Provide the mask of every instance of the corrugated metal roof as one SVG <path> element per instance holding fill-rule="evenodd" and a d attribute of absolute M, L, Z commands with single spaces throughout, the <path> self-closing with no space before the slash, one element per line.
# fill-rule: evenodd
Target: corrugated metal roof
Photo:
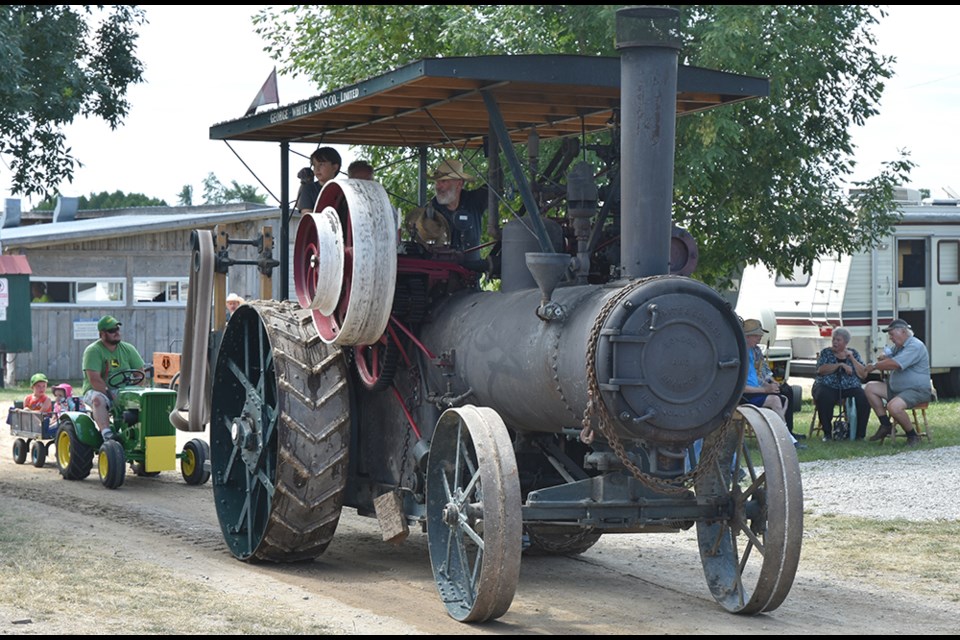
<path fill-rule="evenodd" d="M 5 251 L 14 248 L 57 245 L 108 238 L 195 228 L 208 228 L 221 224 L 280 217 L 280 209 L 264 207 L 258 210 L 172 214 L 124 215 L 64 222 L 28 225 L 0 230 L 0 243 Z"/>
<path fill-rule="evenodd" d="M 11 256 L 0 256 L 0 275 L 28 275 L 32 273 L 31 269 L 27 260 L 26 256 L 20 255 L 13 255 Z"/>

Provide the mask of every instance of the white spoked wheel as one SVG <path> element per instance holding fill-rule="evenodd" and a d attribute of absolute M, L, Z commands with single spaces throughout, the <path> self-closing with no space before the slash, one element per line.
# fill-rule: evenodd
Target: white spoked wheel
<path fill-rule="evenodd" d="M 298 227 L 295 245 L 296 255 L 294 273 L 296 295 L 301 307 L 317 311 L 323 315 L 330 315 L 335 310 L 340 299 L 343 281 L 344 262 L 343 231 L 337 211 L 329 207 L 320 212 L 304 214 Z"/>
<path fill-rule="evenodd" d="M 791 588 L 798 566 L 801 548 L 803 523 L 803 499 L 799 465 L 794 444 L 782 419 L 770 410 L 742 404 L 738 409 L 740 416 L 731 427 L 711 434 L 704 443 L 704 450 L 715 445 L 718 438 L 723 438 L 721 453 L 709 468 L 703 470 L 696 482 L 697 498 L 730 500 L 730 509 L 726 518 L 696 523 L 701 558 L 707 583 L 716 600 L 725 608 L 733 613 L 752 614 L 775 610 L 783 602 Z"/>
<path fill-rule="evenodd" d="M 330 313 L 324 313 L 320 308 L 311 309 L 315 325 L 322 341 L 340 346 L 372 345 L 383 335 L 392 309 L 397 270 L 395 226 L 392 206 L 382 186 L 375 181 L 365 180 L 337 179 L 325 183 L 315 207 L 324 215 L 336 215 L 341 225 L 343 262 L 339 295 Z M 295 262 L 304 266 L 304 279 L 308 282 L 312 250 L 320 251 L 320 237 L 328 231 L 314 220 L 312 233 L 317 245 L 306 242 L 295 245 Z M 315 288 L 308 299 L 313 303 Z M 322 265 L 324 260 L 313 260 Z"/>

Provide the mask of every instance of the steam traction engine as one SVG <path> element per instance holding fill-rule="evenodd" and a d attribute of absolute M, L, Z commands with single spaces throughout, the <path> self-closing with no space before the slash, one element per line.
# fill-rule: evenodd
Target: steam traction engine
<path fill-rule="evenodd" d="M 717 602 L 732 612 L 755 613 L 777 609 L 789 592 L 799 560 L 803 502 L 796 453 L 784 425 L 772 412 L 737 405 L 745 379 L 745 343 L 737 316 L 716 292 L 687 276 L 695 261 L 695 248 L 670 224 L 674 133 L 678 97 L 695 78 L 678 64 L 673 9 L 632 8 L 618 15 L 619 78 L 613 83 L 632 88 L 598 119 L 579 106 L 571 131 L 614 126 L 620 135 L 597 154 L 610 162 L 602 188 L 565 143 L 539 176 L 566 174 L 564 216 L 541 217 L 552 180 L 529 180 L 512 143 L 521 127 L 509 113 L 507 81 L 457 93 L 490 117 L 484 139 L 492 191 L 503 158 L 527 212 L 504 226 L 496 258 L 480 268 L 447 247 L 415 238 L 398 243 L 396 214 L 378 182 L 340 179 L 325 184 L 312 214 L 303 215 L 297 230 L 292 270 L 299 304 L 261 300 L 239 307 L 220 338 L 212 358 L 210 381 L 193 379 L 193 387 L 213 389 L 208 402 L 214 496 L 226 544 L 242 560 L 290 561 L 315 558 L 329 546 L 343 505 L 379 519 L 385 539 L 402 540 L 414 524 L 425 530 L 437 588 L 449 615 L 460 621 L 492 620 L 507 612 L 517 587 L 522 553 L 582 554 L 606 534 L 678 531 L 695 526 L 707 583 Z M 208 280 L 211 241 L 200 233 L 194 260 L 198 284 Z M 326 128 L 332 143 L 363 130 L 355 124 Z M 511 60 L 510 74 L 553 57 L 521 56 Z M 481 290 L 478 268 L 500 277 L 500 291 Z M 539 130 L 561 136 L 561 118 L 545 118 Z M 444 67 L 450 60 L 423 61 L 423 78 Z M 572 56 L 558 73 L 577 77 Z M 466 79 L 472 59 L 464 59 L 455 71 Z M 191 295 L 210 290 L 191 282 Z M 478 142 L 464 132 L 464 148 Z"/>

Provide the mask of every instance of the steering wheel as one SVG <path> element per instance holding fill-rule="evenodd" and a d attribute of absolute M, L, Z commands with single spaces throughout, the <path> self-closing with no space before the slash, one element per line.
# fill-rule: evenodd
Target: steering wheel
<path fill-rule="evenodd" d="M 145 378 L 145 373 L 138 369 L 122 369 L 116 371 L 108 376 L 107 383 L 108 387 L 114 388 L 118 388 L 122 386 L 135 386 L 140 384 Z"/>

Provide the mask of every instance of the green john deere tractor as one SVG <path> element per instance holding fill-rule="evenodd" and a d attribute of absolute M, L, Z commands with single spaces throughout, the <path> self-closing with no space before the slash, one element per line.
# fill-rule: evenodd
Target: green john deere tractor
<path fill-rule="evenodd" d="M 179 458 L 183 478 L 190 485 L 200 485 L 210 480 L 209 445 L 202 439 L 193 439 L 185 444 L 180 454 L 176 453 L 176 430 L 170 422 L 169 416 L 176 402 L 176 390 L 138 386 L 146 376 L 141 370 L 119 370 L 108 376 L 107 385 L 116 389 L 110 415 L 114 439 L 104 440 L 91 415 L 85 412 L 68 412 L 61 415 L 56 435 L 56 462 L 61 475 L 68 480 L 82 480 L 89 475 L 93 466 L 94 453 L 98 451 L 98 467 L 101 483 L 111 490 L 123 485 L 128 462 L 136 475 L 150 477 L 175 468 Z"/>

